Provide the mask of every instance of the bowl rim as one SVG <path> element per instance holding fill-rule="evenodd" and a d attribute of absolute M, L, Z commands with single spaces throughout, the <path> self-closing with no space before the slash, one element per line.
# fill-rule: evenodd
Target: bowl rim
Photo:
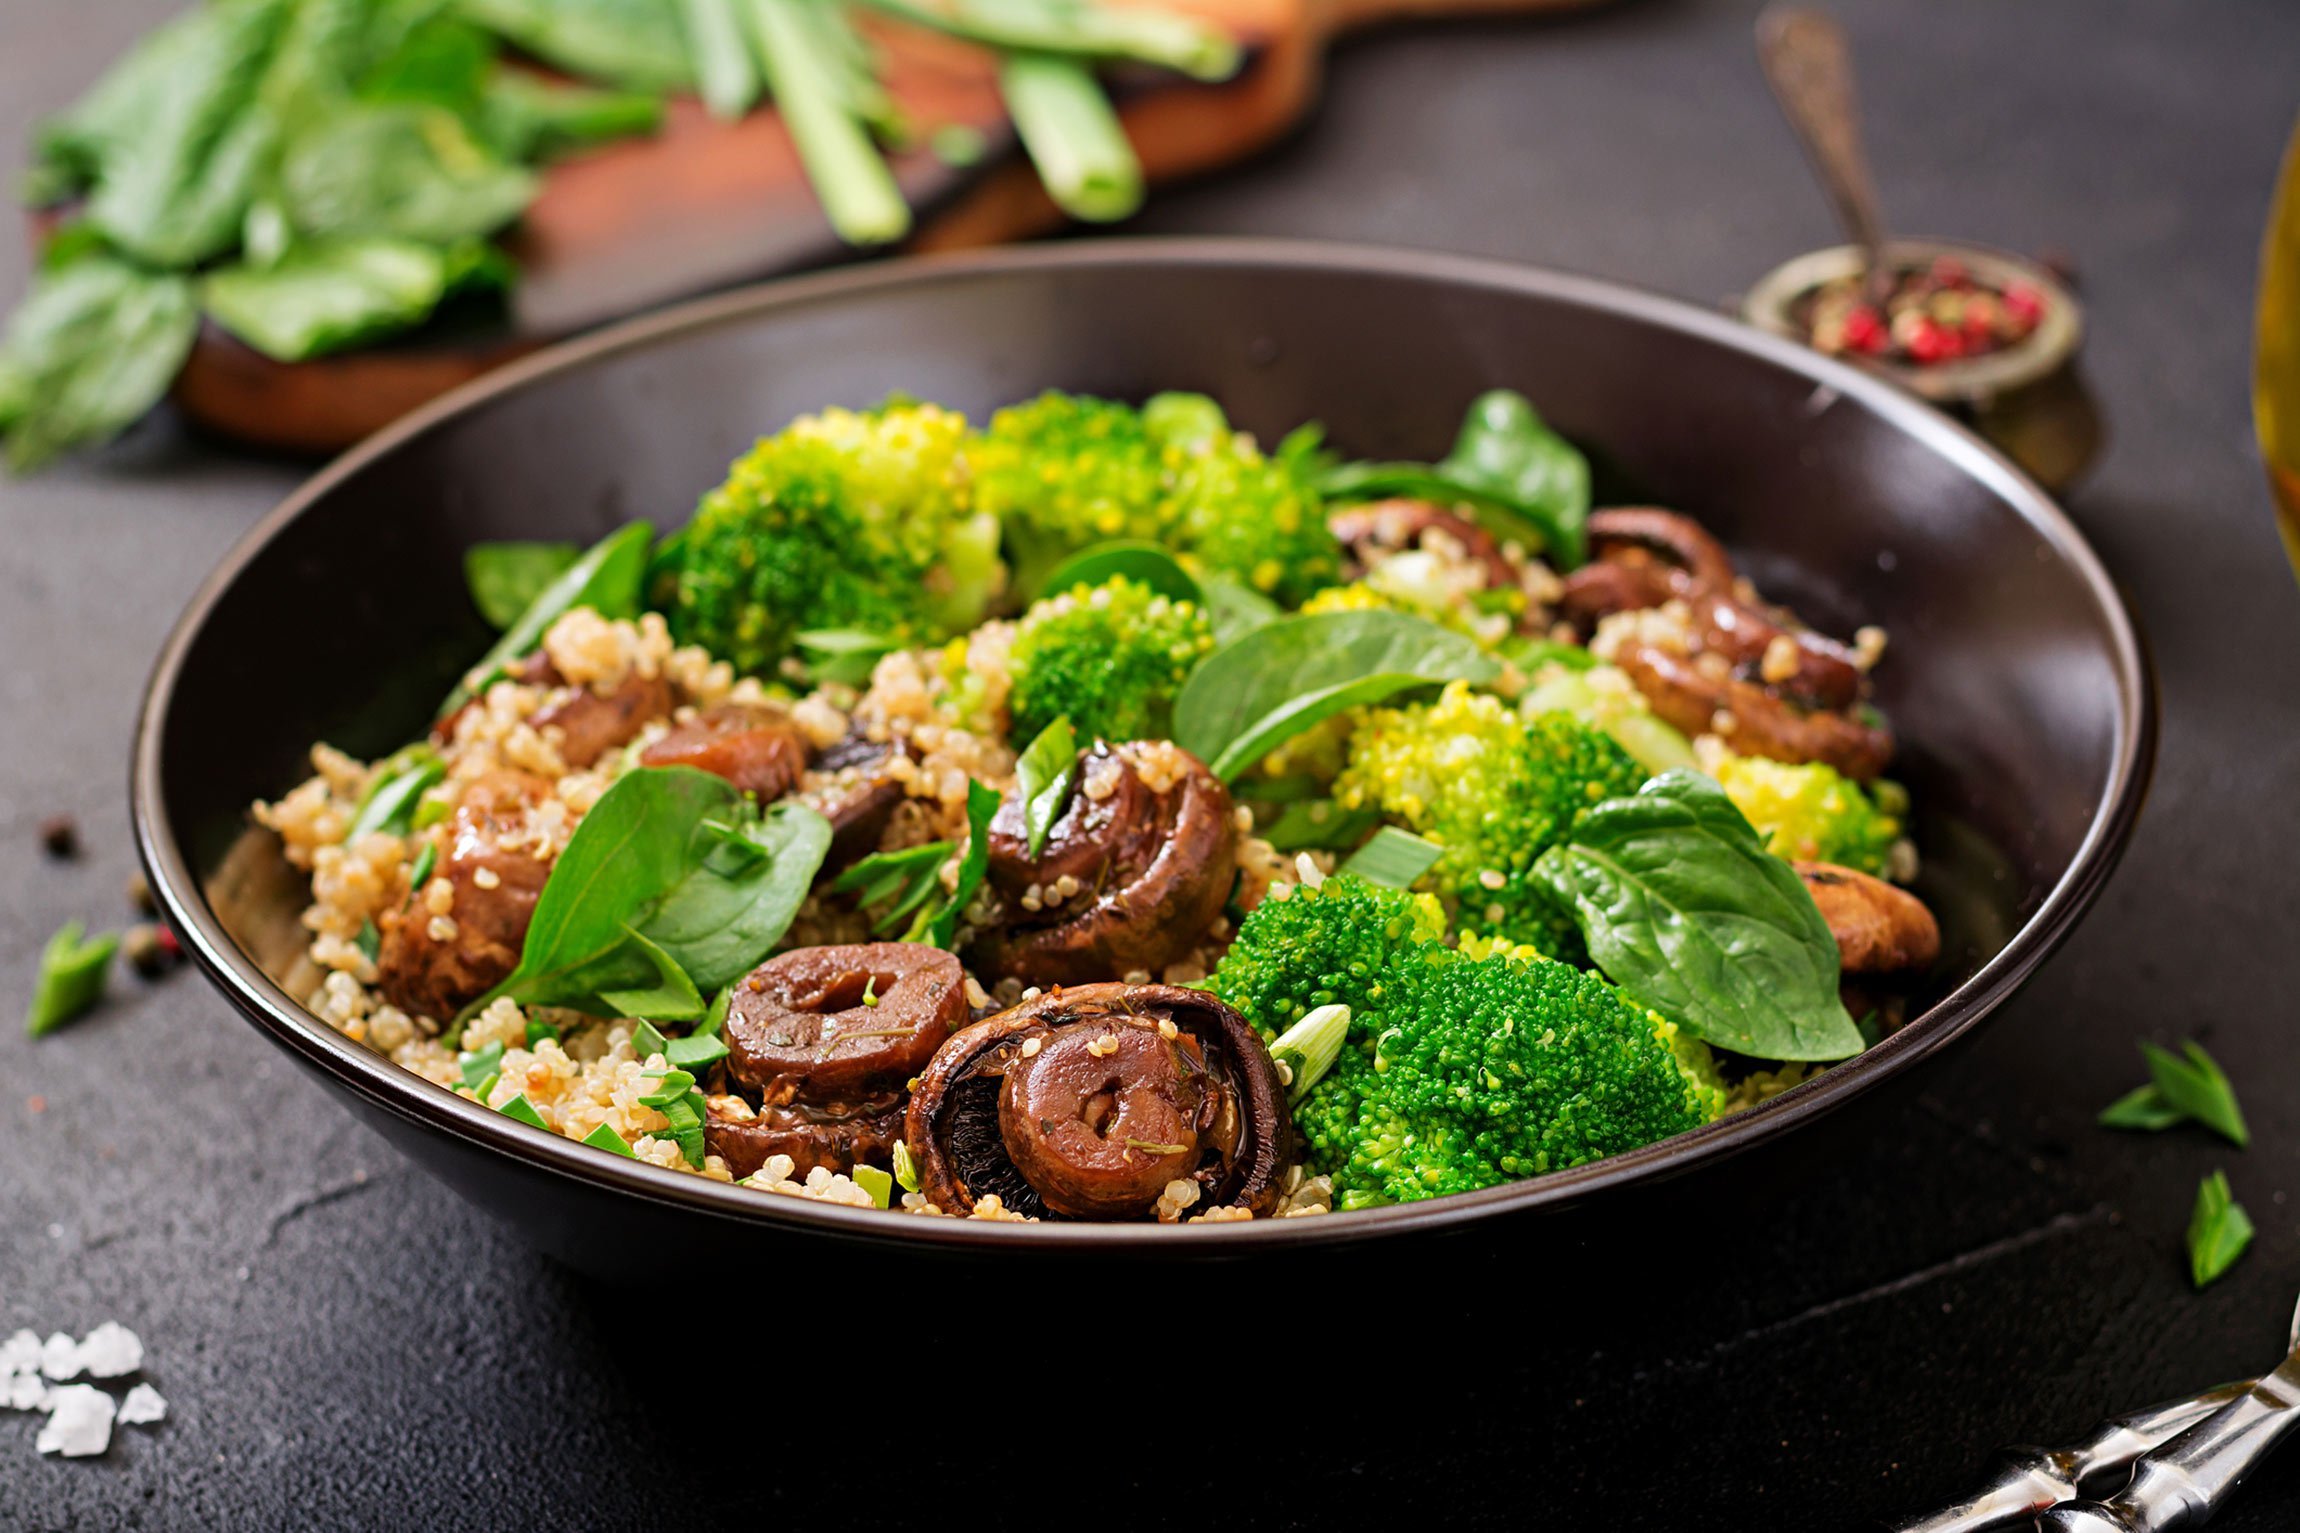
<path fill-rule="evenodd" d="M 328 464 L 252 525 L 196 589 L 159 652 L 140 704 L 131 759 L 130 808 L 138 851 L 164 913 L 206 974 L 253 1024 L 308 1065 L 398 1118 L 518 1160 L 531 1171 L 719 1218 L 922 1252 L 1043 1249 L 1170 1256 L 1240 1256 L 1450 1229 L 1505 1214 L 1575 1204 L 1602 1192 L 1694 1169 L 1761 1144 L 1858 1097 L 1969 1031 L 2032 973 L 2100 892 L 2137 819 L 2153 764 L 2157 719 L 2154 679 L 2137 625 L 2106 569 L 2066 513 L 2006 458 L 1960 424 L 1893 384 L 1700 306 L 1612 281 L 1503 261 L 1404 248 L 1268 238 L 1117 238 L 900 259 L 771 282 L 640 316 L 511 363 L 424 406 Z M 1880 1044 L 1753 1109 L 1678 1136 L 1579 1167 L 1474 1192 L 1347 1214 L 1187 1226 L 912 1219 L 759 1192 L 606 1154 L 450 1094 L 333 1030 L 275 984 L 225 932 L 182 853 L 162 792 L 161 745 L 178 678 L 194 641 L 249 562 L 304 510 L 373 463 L 466 411 L 544 378 L 730 322 L 896 290 L 1017 274 L 1026 277 L 1133 266 L 1168 269 L 1267 268 L 1409 280 L 1547 299 L 1670 330 L 1765 361 L 1861 404 L 2007 501 L 2078 575 L 2100 610 L 2111 641 L 2120 715 L 2107 784 L 2069 866 L 2003 948 L 1956 988 Z"/>

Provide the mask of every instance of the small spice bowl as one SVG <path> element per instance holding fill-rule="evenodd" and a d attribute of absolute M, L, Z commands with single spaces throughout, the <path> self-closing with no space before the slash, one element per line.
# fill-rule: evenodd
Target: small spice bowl
<path fill-rule="evenodd" d="M 2098 454 L 2103 433 L 2101 419 L 2075 368 L 2083 333 L 2082 307 L 2066 285 L 2038 262 L 2009 253 L 1956 242 L 1911 239 L 1890 242 L 1883 259 L 1895 273 L 1931 271 L 1948 262 L 1988 293 L 2033 295 L 2034 321 L 2020 337 L 1991 349 L 1922 362 L 1872 354 L 1848 347 L 1833 352 L 1841 359 L 1883 376 L 1971 424 L 2042 482 L 2058 490 L 2073 484 Z M 1741 302 L 1742 318 L 1760 329 L 1811 345 L 1810 314 L 1814 297 L 1828 285 L 1860 277 L 1866 260 L 1860 247 L 1847 245 L 1806 253 L 1774 269 L 1754 285 Z"/>

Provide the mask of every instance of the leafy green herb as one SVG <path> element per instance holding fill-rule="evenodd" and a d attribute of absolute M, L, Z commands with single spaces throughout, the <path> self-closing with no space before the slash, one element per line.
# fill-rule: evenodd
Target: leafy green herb
<path fill-rule="evenodd" d="M 530 1016 L 526 1022 L 524 1032 L 524 1042 L 531 1051 L 541 1042 L 547 1039 L 554 1042 L 560 1041 L 562 1035 L 560 1027 Z"/>
<path fill-rule="evenodd" d="M 904 1140 L 897 1139 L 894 1144 L 892 1154 L 893 1179 L 905 1192 L 916 1193 L 921 1189 L 916 1164 Z"/>
<path fill-rule="evenodd" d="M 979 163 L 988 152 L 988 141 L 980 131 L 964 124 L 950 123 L 936 128 L 928 137 L 929 151 L 943 164 L 957 168 L 969 167 Z"/>
<path fill-rule="evenodd" d="M 436 841 L 425 841 L 410 872 L 410 890 L 420 890 L 428 882 L 435 868 L 438 850 Z"/>
<path fill-rule="evenodd" d="M 78 1018 L 94 1007 L 102 994 L 108 969 L 121 940 L 118 934 L 108 933 L 85 939 L 83 924 L 75 919 L 58 930 L 43 948 L 32 1001 L 26 1016 L 26 1033 L 39 1038 Z"/>
<path fill-rule="evenodd" d="M 635 1158 L 635 1152 L 616 1130 L 607 1124 L 601 1123 L 580 1141 L 585 1145 L 609 1151 L 627 1157 Z"/>
<path fill-rule="evenodd" d="M 650 134 L 659 129 L 664 111 L 655 96 L 631 92 L 596 89 L 548 81 L 519 69 L 500 69 L 490 78 L 479 105 L 476 128 L 483 140 L 503 159 L 524 163 L 542 160 L 613 139 Z"/>
<path fill-rule="evenodd" d="M 705 823 L 701 832 L 699 865 L 660 898 L 636 925 L 649 939 L 661 945 L 701 992 L 725 988 L 757 966 L 781 938 L 809 892 L 829 848 L 833 830 L 821 813 L 795 800 L 783 800 L 758 813 L 746 800 L 725 816 Z"/>
<path fill-rule="evenodd" d="M 2200 1184 L 2186 1239 L 2193 1285 L 2200 1290 L 2224 1274 L 2250 1245 L 2255 1229 L 2245 1209 L 2234 1200 L 2224 1171 L 2216 1170 Z"/>
<path fill-rule="evenodd" d="M 1076 219 L 1109 223 L 1129 216 L 1140 208 L 1144 193 L 1143 170 L 1113 107 L 1089 64 L 1051 54 L 1023 53 L 1006 57 L 997 75 L 1001 94 L 1018 135 L 1052 201 Z"/>
<path fill-rule="evenodd" d="M 795 644 L 809 655 L 807 670 L 809 679 L 817 683 L 832 683 L 858 687 L 866 686 L 879 659 L 902 646 L 899 640 L 858 630 L 810 630 L 794 635 Z"/>
<path fill-rule="evenodd" d="M 2152 1084 L 2162 1104 L 2183 1117 L 2197 1121 L 2241 1148 L 2249 1144 L 2249 1132 L 2230 1083 L 2218 1065 L 2201 1046 L 2190 1040 L 2184 1044 L 2180 1056 L 2145 1041 L 2139 1046 L 2151 1072 Z"/>
<path fill-rule="evenodd" d="M 958 922 L 986 876 L 989 851 L 989 825 L 1001 802 L 1001 796 L 978 781 L 969 780 L 967 805 L 969 832 L 967 847 L 959 865 L 955 886 L 939 912 L 930 917 L 921 917 L 925 941 L 946 949 L 952 948 Z"/>
<path fill-rule="evenodd" d="M 640 1098 L 641 1104 L 661 1111 L 669 1122 L 661 1135 L 677 1142 L 688 1164 L 699 1169 L 703 1165 L 706 1145 L 707 1104 L 690 1072 L 674 1068 L 662 1072 L 657 1090 Z"/>
<path fill-rule="evenodd" d="M 1344 464 L 1326 471 L 1318 487 L 1330 498 L 1349 501 L 1399 495 L 1467 506 L 1490 531 L 1538 544 L 1557 568 L 1570 570 L 1584 561 L 1591 489 L 1587 458 L 1544 424 L 1524 397 L 1510 390 L 1492 390 L 1472 402 L 1450 454 L 1436 465 L 1396 462 Z"/>
<path fill-rule="evenodd" d="M 411 327 L 429 316 L 447 290 L 447 264 L 442 251 L 432 245 L 397 238 L 351 238 L 293 248 L 275 264 L 235 263 L 201 279 L 201 301 L 209 316 L 258 351 L 277 360 L 293 362 L 348 348 L 379 335 Z"/>
<path fill-rule="evenodd" d="M 8 467 L 28 472 L 71 446 L 109 440 L 146 413 L 165 393 L 189 351 L 200 323 L 190 283 L 180 276 L 155 275 L 108 256 L 88 256 L 38 278 L 10 322 L 0 356 L 0 436 L 5 436 Z"/>
<path fill-rule="evenodd" d="M 582 555 L 580 547 L 574 543 L 505 541 L 474 544 L 464 553 L 465 580 L 475 606 L 490 625 L 499 631 L 510 628 L 542 592 Z"/>
<path fill-rule="evenodd" d="M 1500 666 L 1470 639 L 1419 618 L 1380 609 L 1287 617 L 1255 630 L 1206 658 L 1191 675 L 1175 704 L 1173 738 L 1228 782 L 1281 743 L 1336 713 L 1412 690 L 1456 680 L 1490 681 Z"/>
<path fill-rule="evenodd" d="M 1408 889 L 1433 867 L 1443 854 L 1443 847 L 1394 826 L 1385 825 L 1340 866 L 1339 872 L 1354 874 L 1376 884 L 1398 889 Z"/>
<path fill-rule="evenodd" d="M 1110 540 L 1089 546 L 1057 565 L 1034 595 L 1034 600 L 1054 596 L 1081 587 L 1092 587 L 1122 575 L 1171 600 L 1203 604 L 1205 598 L 1199 584 L 1164 545 L 1146 540 Z"/>
<path fill-rule="evenodd" d="M 513 41 L 525 52 L 568 73 L 651 91 L 677 89 L 693 83 L 690 56 L 675 0 L 455 0 L 460 13 Z"/>
<path fill-rule="evenodd" d="M 1279 815 L 1259 832 L 1277 852 L 1290 854 L 1307 850 L 1335 850 L 1358 847 L 1381 820 L 1378 810 L 1344 810 L 1325 798 L 1320 800 L 1288 803 Z"/>
<path fill-rule="evenodd" d="M 501 1061 L 505 1052 L 505 1046 L 500 1040 L 479 1050 L 462 1053 L 459 1057 L 459 1067 L 462 1080 L 465 1086 L 477 1092 L 482 1083 L 499 1073 Z"/>
<path fill-rule="evenodd" d="M 380 950 L 380 934 L 372 919 L 363 919 L 360 929 L 355 938 L 355 945 L 369 963 L 373 963 L 377 960 Z"/>
<path fill-rule="evenodd" d="M 1498 648 L 1503 657 L 1531 676 L 1547 665 L 1558 665 L 1571 672 L 1585 672 L 1595 668 L 1600 662 L 1590 650 L 1579 644 L 1513 634 L 1504 638 Z"/>
<path fill-rule="evenodd" d="M 653 533 L 650 524 L 634 521 L 595 544 L 542 590 L 518 617 L 443 704 L 439 716 L 446 717 L 503 674 L 511 662 L 535 650 L 552 624 L 576 607 L 589 607 L 608 620 L 629 617 L 637 611 Z"/>
<path fill-rule="evenodd" d="M 1028 856 L 1038 858 L 1053 827 L 1065 811 L 1071 797 L 1079 754 L 1075 733 L 1066 715 L 1046 726 L 1016 761 L 1017 791 L 1023 809 Z"/>
<path fill-rule="evenodd" d="M 884 907 L 871 925 L 874 933 L 888 932 L 921 907 L 938 891 L 940 869 L 954 850 L 953 842 L 939 841 L 888 853 L 878 853 L 865 857 L 839 875 L 831 886 L 834 892 L 855 894 L 861 908 Z"/>
<path fill-rule="evenodd" d="M 599 998 L 619 1016 L 679 1021 L 699 1019 L 707 1008 L 697 986 L 676 961 L 647 936 L 625 925 L 626 948 L 643 956 L 654 967 L 656 979 L 650 984 L 600 990 Z"/>
<path fill-rule="evenodd" d="M 729 1054 L 728 1046 L 717 1036 L 697 1034 L 669 1040 L 664 1052 L 668 1063 L 675 1067 L 691 1071 L 704 1068 Z"/>
<path fill-rule="evenodd" d="M 2187 1115 L 2168 1104 L 2153 1083 L 2136 1088 L 2103 1110 L 2096 1120 L 2101 1126 L 2118 1129 L 2152 1132 L 2167 1129 L 2187 1120 Z"/>
<path fill-rule="evenodd" d="M 504 1115 L 531 1126 L 548 1130 L 550 1126 L 523 1093 L 512 1098 L 494 1110 Z"/>
<path fill-rule="evenodd" d="M 1834 1060 L 1860 1052 L 1861 1035 L 1838 998 L 1839 948 L 1805 886 L 1788 864 L 1771 855 L 1720 786 L 1698 773 L 1678 769 L 1649 780 L 1634 796 L 1609 800 L 1590 809 L 1565 844 L 1552 847 L 1534 865 L 1533 876 L 1578 922 L 1596 966 L 1624 990 L 1710 1043 L 1763 1060 Z"/>
<path fill-rule="evenodd" d="M 500 160 L 450 111 L 419 103 L 347 103 L 300 130 L 286 150 L 277 173 L 280 202 L 292 226 L 306 238 L 384 237 L 444 245 L 493 233 L 519 216 L 538 189 L 533 173 Z"/>
<path fill-rule="evenodd" d="M 893 1179 L 887 1171 L 867 1164 L 857 1164 L 851 1174 L 851 1180 L 870 1195 L 876 1208 L 883 1210 L 889 1208 L 892 1200 Z"/>
<path fill-rule="evenodd" d="M 1257 629 L 1278 621 L 1285 613 L 1275 601 L 1244 583 L 1217 572 L 1208 572 L 1201 581 L 1205 605 L 1217 642 L 1225 646 Z"/>
<path fill-rule="evenodd" d="M 407 747 L 387 762 L 366 794 L 345 839 L 347 845 L 367 834 L 378 832 L 404 836 L 410 829 L 417 802 L 426 790 L 445 776 L 445 764 L 428 744 Z"/>
<path fill-rule="evenodd" d="M 1298 1106 L 1333 1066 L 1347 1037 L 1352 1011 L 1348 1005 L 1328 1004 L 1311 1010 L 1270 1044 L 1270 1054 L 1285 1069 L 1289 1105 Z"/>
<path fill-rule="evenodd" d="M 720 1034 L 729 1011 L 734 993 L 733 985 L 729 985 L 719 990 L 703 1020 L 696 1025 L 691 1036 L 696 1037 L 716 1037 Z"/>

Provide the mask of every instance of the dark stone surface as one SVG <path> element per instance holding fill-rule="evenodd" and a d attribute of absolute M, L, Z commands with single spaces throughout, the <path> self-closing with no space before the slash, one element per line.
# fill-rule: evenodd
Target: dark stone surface
<path fill-rule="evenodd" d="M 668 1254 L 656 1293 L 609 1293 L 535 1258 L 364 1134 L 193 978 L 119 984 L 103 1012 L 38 1046 L 0 1024 L 0 1330 L 134 1324 L 174 1414 L 91 1464 L 36 1459 L 33 1417 L 0 1414 L 0 1523 L 13 1527 L 564 1526 L 988 1515 L 1031 1520 L 1789 1529 L 1867 1527 L 1967 1487 L 1995 1442 L 2065 1438 L 2099 1416 L 2259 1368 L 2275 1357 L 2300 1269 L 2300 1105 L 2293 1082 L 2294 781 L 2300 780 L 2300 602 L 2272 534 L 2246 402 L 2252 265 L 2278 150 L 2291 126 L 2300 11 L 2274 4 L 1872 3 L 1841 6 L 1862 56 L 1876 168 L 1899 227 L 2075 256 L 2094 320 L 2087 366 L 2113 421 L 2110 453 L 2072 507 L 2132 595 L 2161 667 L 2165 733 L 2153 798 L 2126 862 L 2089 923 L 1980 1037 L 1921 1075 L 1772 1151 L 1607 1212 L 1390 1257 L 1337 1257 L 1300 1271 L 1163 1272 L 1048 1293 L 1029 1270 L 691 1273 Z M 1400 30 L 1345 50 L 1314 128 L 1247 169 L 1165 197 L 1145 231 L 1270 232 L 1447 247 L 1592 271 L 1708 300 L 1832 232 L 1751 60 L 1748 5 L 1648 1 L 1574 20 Z M 147 658 L 204 569 L 297 473 L 223 455 L 160 420 L 111 453 L 0 492 L 0 994 L 24 995 L 41 941 L 66 916 L 123 920 L 125 747 Z M 0 19 L 0 163 L 165 3 L 9 0 Z M 2134 1037 L 2204 1038 L 2243 1088 L 2256 1142 L 2241 1153 L 2195 1134 L 2112 1136 L 2091 1115 L 2137 1079 Z M 2196 1180 L 2221 1165 L 2261 1227 L 2254 1250 L 2210 1292 L 2188 1291 L 2179 1246 Z M 2217 1526 L 2238 1533 L 2300 1524 L 2300 1453 L 2267 1468 Z M 76 865 L 44 861 L 35 827 L 58 809 L 78 815 L 89 851 Z M 0 241 L 0 295 L 22 291 L 22 250 Z"/>

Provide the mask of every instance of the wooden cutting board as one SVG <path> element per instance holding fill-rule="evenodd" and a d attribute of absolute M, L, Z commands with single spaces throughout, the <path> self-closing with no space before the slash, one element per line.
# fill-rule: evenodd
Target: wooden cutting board
<path fill-rule="evenodd" d="M 432 329 L 404 341 L 298 364 L 275 363 L 208 324 L 172 392 L 179 409 L 201 426 L 243 443 L 300 453 L 334 453 L 451 388 L 558 338 L 682 297 L 855 258 L 827 226 L 778 115 L 764 109 L 732 124 L 715 121 L 689 96 L 670 102 L 660 134 L 605 147 L 554 165 L 510 245 L 522 269 L 508 322 L 478 331 Z M 1161 0 L 1225 26 L 1248 50 L 1242 70 L 1212 85 L 1149 69 L 1113 77 L 1121 118 L 1153 187 L 1247 157 L 1297 124 L 1315 103 L 1327 47 L 1340 34 L 1386 21 L 1578 10 L 1605 0 Z M 952 123 L 982 132 L 990 150 L 976 166 L 954 169 L 920 148 L 893 156 L 895 174 L 918 219 L 906 250 L 941 251 L 1020 241 L 1064 224 L 1019 150 L 999 102 L 990 54 L 935 34 L 872 16 L 864 20 L 882 54 L 884 79 L 907 119 L 925 130 Z"/>

